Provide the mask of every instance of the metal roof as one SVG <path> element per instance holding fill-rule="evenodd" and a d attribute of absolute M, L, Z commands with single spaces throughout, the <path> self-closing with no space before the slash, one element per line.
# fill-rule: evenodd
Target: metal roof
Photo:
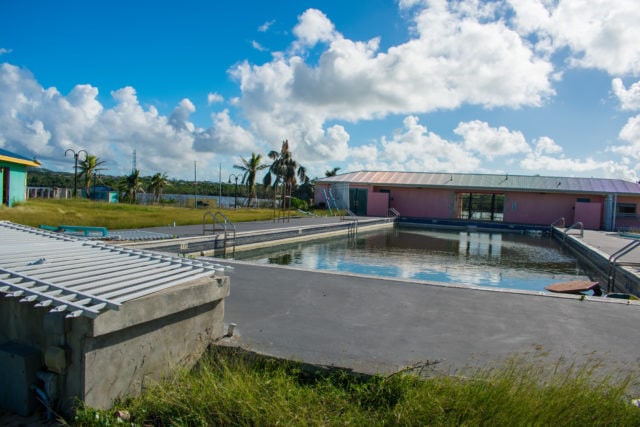
<path fill-rule="evenodd" d="M 342 183 L 366 185 L 377 185 L 411 187 L 453 188 L 458 189 L 493 190 L 532 191 L 568 193 L 629 194 L 640 195 L 640 184 L 618 179 L 563 177 L 531 176 L 500 174 L 429 173 L 415 172 L 391 172 L 359 171 L 318 179 L 319 183 Z"/>
<path fill-rule="evenodd" d="M 7 297 L 17 297 L 22 302 L 32 302 L 37 307 L 51 307 L 51 312 L 67 312 L 66 317 L 77 317 L 81 315 L 94 318 L 104 310 L 111 309 L 117 310 L 122 303 L 188 282 L 212 276 L 223 271 L 223 266 L 196 260 L 169 256 L 141 250 L 125 248 L 25 226 L 5 221 L 0 221 L 0 293 Z"/>

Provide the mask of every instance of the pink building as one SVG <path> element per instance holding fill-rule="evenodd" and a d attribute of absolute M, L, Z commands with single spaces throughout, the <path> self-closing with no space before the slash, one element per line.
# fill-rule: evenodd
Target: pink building
<path fill-rule="evenodd" d="M 637 213 L 640 202 L 640 184 L 617 179 L 558 177 L 504 175 L 360 171 L 319 179 L 316 186 L 316 203 L 344 209 L 348 208 L 357 215 L 368 216 L 388 216 L 392 208 L 403 217 L 427 219 L 449 219 L 518 224 L 549 225 L 563 218 L 567 226 L 580 221 L 586 229 L 618 230 L 623 229 L 640 229 L 640 220 Z"/>

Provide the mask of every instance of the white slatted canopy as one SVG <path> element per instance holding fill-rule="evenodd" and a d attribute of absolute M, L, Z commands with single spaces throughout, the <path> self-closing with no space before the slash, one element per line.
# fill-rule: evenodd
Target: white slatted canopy
<path fill-rule="evenodd" d="M 122 303 L 191 281 L 209 277 L 224 271 L 224 266 L 204 262 L 111 245 L 63 235 L 57 233 L 20 225 L 6 221 L 0 221 L 0 293 L 7 297 L 20 298 L 20 302 L 35 303 L 35 307 L 51 307 L 51 312 L 67 312 L 66 317 L 77 317 L 82 315 L 94 318 L 104 310 L 117 310 Z"/>

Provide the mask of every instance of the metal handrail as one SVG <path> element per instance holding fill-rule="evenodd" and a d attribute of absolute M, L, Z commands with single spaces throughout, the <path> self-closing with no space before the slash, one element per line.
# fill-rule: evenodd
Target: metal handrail
<path fill-rule="evenodd" d="M 584 236 L 584 225 L 582 222 L 578 221 L 569 227 L 564 231 L 563 240 L 564 241 L 569 231 L 573 229 L 574 227 L 579 226 L 581 231 L 580 237 L 583 238 Z"/>
<path fill-rule="evenodd" d="M 350 237 L 354 237 L 357 235 L 358 227 L 358 216 L 353 213 L 350 209 L 346 209 L 345 211 L 347 215 L 342 215 L 340 219 L 341 221 L 345 220 L 349 220 L 351 222 L 350 223 L 347 228 L 349 238 Z"/>
<path fill-rule="evenodd" d="M 389 208 L 388 211 L 388 213 L 395 217 L 399 217 L 400 215 L 399 211 L 398 211 L 394 208 Z"/>
<path fill-rule="evenodd" d="M 619 259 L 623 256 L 627 254 L 639 246 L 640 246 L 640 241 L 636 240 L 633 240 L 617 251 L 612 254 L 608 259 L 607 284 L 607 292 L 612 292 L 615 285 L 616 265 Z"/>
<path fill-rule="evenodd" d="M 560 217 L 560 218 L 551 223 L 550 226 L 552 229 L 554 226 L 558 226 L 558 224 L 559 223 L 561 223 L 561 225 L 559 225 L 559 227 L 565 227 L 565 219 L 564 217 Z"/>
<path fill-rule="evenodd" d="M 236 227 L 223 213 L 219 211 L 215 213 L 210 212 L 212 211 L 207 211 L 203 216 L 203 235 L 206 235 L 206 231 L 211 231 L 213 235 L 216 230 L 216 224 L 221 224 L 223 231 L 223 256 L 226 257 L 227 251 L 228 234 L 227 229 L 227 224 L 233 233 L 233 246 L 233 255 L 235 255 Z M 206 229 L 206 222 L 207 216 L 211 216 L 213 221 L 212 223 L 213 227 L 209 230 Z"/>

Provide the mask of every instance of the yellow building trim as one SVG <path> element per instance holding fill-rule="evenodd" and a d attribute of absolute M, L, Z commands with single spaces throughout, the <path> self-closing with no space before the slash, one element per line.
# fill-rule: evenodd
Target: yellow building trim
<path fill-rule="evenodd" d="M 7 156 L 0 155 L 0 161 L 3 161 L 22 165 L 40 167 L 41 163 L 36 160 L 29 160 L 23 159 Z"/>

